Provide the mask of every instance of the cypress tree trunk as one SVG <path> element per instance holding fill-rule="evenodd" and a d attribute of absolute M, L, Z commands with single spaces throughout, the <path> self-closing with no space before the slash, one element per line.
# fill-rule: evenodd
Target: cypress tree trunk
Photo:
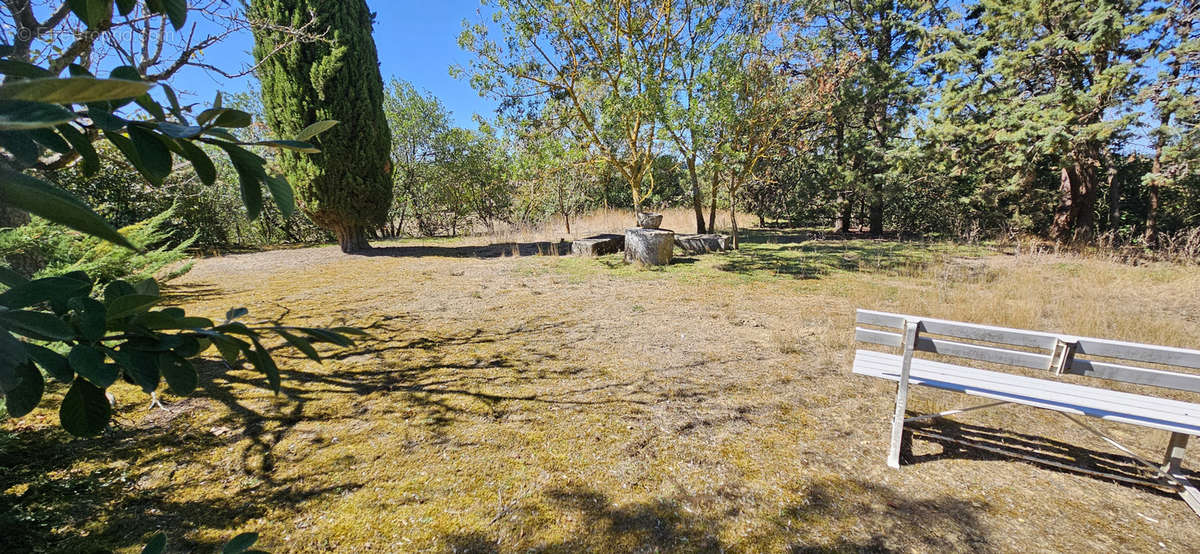
<path fill-rule="evenodd" d="M 351 225 L 340 225 L 332 229 L 335 235 L 340 248 L 343 253 L 356 253 L 371 249 L 371 247 L 368 241 L 367 229 L 361 226 Z"/>

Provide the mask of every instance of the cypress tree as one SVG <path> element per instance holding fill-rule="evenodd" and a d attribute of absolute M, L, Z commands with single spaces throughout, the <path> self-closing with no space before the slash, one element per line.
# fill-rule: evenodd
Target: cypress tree
<path fill-rule="evenodd" d="M 262 98 L 268 124 L 278 135 L 291 138 L 316 121 L 337 120 L 340 124 L 312 139 L 322 151 L 319 155 L 286 151 L 279 153 L 278 162 L 294 186 L 302 208 L 315 223 L 335 233 L 343 253 L 368 249 L 367 232 L 381 225 L 386 219 L 392 196 L 390 172 L 390 133 L 382 107 L 384 95 L 377 53 L 372 34 L 374 16 L 364 0 L 251 0 L 246 14 L 253 21 L 269 24 L 254 26 L 255 56 L 262 85 Z M 298 28 L 315 20 L 310 28 L 325 33 L 324 40 L 296 41 L 276 28 Z"/>

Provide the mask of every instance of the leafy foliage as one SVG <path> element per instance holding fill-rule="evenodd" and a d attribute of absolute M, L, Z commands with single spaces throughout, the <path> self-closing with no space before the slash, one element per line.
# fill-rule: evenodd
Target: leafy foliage
<path fill-rule="evenodd" d="M 275 334 L 316 362 L 321 360 L 313 344 L 353 345 L 352 336 L 364 334 L 353 328 L 320 329 L 279 326 L 250 326 L 238 320 L 248 313 L 242 308 L 230 310 L 222 322 L 187 315 L 181 308 L 156 308 L 163 301 L 156 282 L 150 279 L 133 284 L 119 279 L 101 287 L 80 272 L 28 281 L 5 270 L 2 275 L 7 288 L 0 296 L 0 384 L 9 417 L 22 417 L 39 405 L 46 390 L 43 374 L 70 386 L 61 403 L 59 414 L 62 427 L 75 436 L 96 435 L 106 428 L 113 412 L 104 390 L 120 380 L 140 386 L 148 394 L 155 393 L 165 384 L 176 395 L 192 394 L 199 380 L 192 360 L 214 345 L 226 363 L 233 365 L 245 361 L 263 374 L 270 389 L 278 393 L 281 385 L 278 367 L 262 341 L 267 334 Z"/>
<path fill-rule="evenodd" d="M 151 278 L 132 284 L 121 279 L 102 284 L 82 271 L 30 280 L 11 270 L 0 268 L 0 283 L 7 289 L 0 293 L 0 388 L 9 417 L 23 417 L 40 404 L 47 389 L 44 374 L 70 386 L 59 405 L 62 428 L 79 437 L 97 434 L 107 426 L 113 412 L 104 389 L 123 379 L 154 395 L 164 381 L 175 394 L 189 394 L 196 388 L 199 378 L 191 361 L 213 345 L 230 365 L 245 360 L 265 375 L 269 388 L 279 393 L 280 371 L 262 341 L 269 332 L 318 362 L 314 342 L 348 347 L 360 330 L 249 326 L 237 320 L 248 313 L 242 308 L 230 310 L 222 323 L 188 315 L 180 308 L 155 308 L 162 300 L 157 283 Z M 175 155 L 191 162 L 200 180 L 209 185 L 216 179 L 215 165 L 198 142 L 225 152 L 239 175 L 243 201 L 252 218 L 262 211 L 262 187 L 267 186 L 280 212 L 289 213 L 294 205 L 290 185 L 266 171 L 266 160 L 244 148 L 255 144 L 310 153 L 315 147 L 301 140 L 243 142 L 227 129 L 248 126 L 253 118 L 241 110 L 222 107 L 219 93 L 212 107 L 191 118 L 168 85 L 160 85 L 169 105 L 164 107 L 149 94 L 152 84 L 143 81 L 135 67 L 116 67 L 108 79 L 97 79 L 75 64 L 66 78 L 24 62 L 6 59 L 0 69 L 7 77 L 0 90 L 0 199 L 6 208 L 18 208 L 110 243 L 137 251 L 130 237 L 149 231 L 143 239 L 154 238 L 149 227 L 123 235 L 78 197 L 23 171 L 44 166 L 43 156 L 59 156 L 58 161 L 80 159 L 84 174 L 94 174 L 99 168 L 99 157 L 92 143 L 101 135 L 151 184 L 159 187 L 173 170 Z M 75 15 L 92 28 L 112 17 L 112 0 L 83 0 L 69 4 Z M 178 30 L 186 17 L 186 1 L 146 0 L 146 10 L 167 17 Z M 300 135 L 309 138 L 332 124 L 320 122 Z M 137 3 L 121 0 L 116 7 L 126 15 Z M 121 110 L 134 103 L 141 109 L 136 119 Z M 82 263 L 104 261 L 110 256 L 98 254 Z M 13 49 L 6 47 L 0 53 L 6 58 Z"/>

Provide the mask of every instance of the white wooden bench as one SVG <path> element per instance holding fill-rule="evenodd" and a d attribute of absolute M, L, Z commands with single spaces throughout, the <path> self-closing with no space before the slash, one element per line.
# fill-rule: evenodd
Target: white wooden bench
<path fill-rule="evenodd" d="M 904 424 L 1006 404 L 1024 405 L 1058 412 L 1105 440 L 1153 472 L 1155 485 L 1168 487 L 1178 492 L 1193 510 L 1200 514 L 1200 491 L 1184 477 L 1181 465 L 1189 436 L 1200 436 L 1200 404 L 1064 382 L 1058 376 L 1072 374 L 1200 394 L 1200 375 L 1147 367 L 1140 364 L 1200 370 L 1200 351 L 998 327 L 864 310 L 857 310 L 855 338 L 858 342 L 899 348 L 899 354 L 857 349 L 852 373 L 898 381 L 888 465 L 899 469 L 901 445 L 906 439 Z M 1075 416 L 1087 416 L 1171 432 L 1163 464 L 1150 463 Z M 938 413 L 905 418 L 909 385 L 924 385 L 992 400 L 984 404 Z M 1044 379 L 941 362 L 913 356 L 919 352 L 966 359 L 1001 367 L 1017 367 L 1044 371 Z M 1041 463 L 1079 469 L 1050 461 L 1037 459 Z"/>

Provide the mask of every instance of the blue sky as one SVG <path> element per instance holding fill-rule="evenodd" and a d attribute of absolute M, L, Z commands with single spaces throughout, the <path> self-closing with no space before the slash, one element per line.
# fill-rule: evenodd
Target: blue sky
<path fill-rule="evenodd" d="M 385 83 L 394 77 L 410 81 L 419 89 L 427 90 L 439 98 L 452 112 L 454 122 L 461 127 L 476 128 L 471 116 L 475 113 L 491 118 L 497 104 L 489 99 L 480 97 L 467 81 L 450 78 L 449 67 L 453 64 L 466 65 L 471 56 L 458 48 L 457 41 L 464 18 L 473 23 L 479 20 L 479 0 L 457 0 L 401 1 L 367 0 L 377 15 L 374 33 Z M 231 80 L 189 67 L 175 76 L 170 82 L 176 89 L 193 93 L 204 103 L 210 102 L 216 91 L 236 92 L 246 90 L 254 81 L 252 77 Z M 234 73 L 253 63 L 251 52 L 253 40 L 249 33 L 235 36 L 204 53 L 204 61 Z"/>

